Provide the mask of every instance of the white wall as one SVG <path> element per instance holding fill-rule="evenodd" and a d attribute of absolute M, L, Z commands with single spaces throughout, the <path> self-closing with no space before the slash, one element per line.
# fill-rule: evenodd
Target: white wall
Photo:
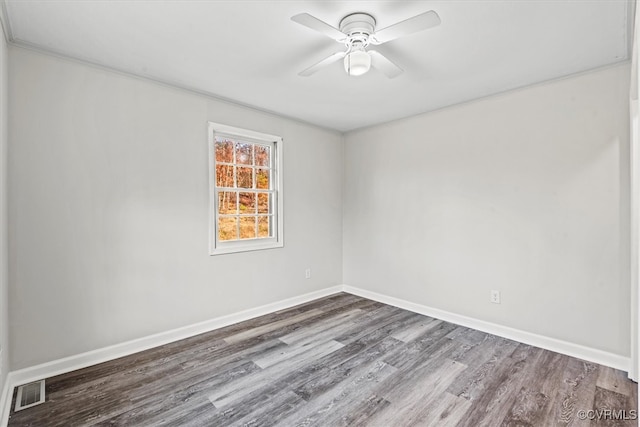
<path fill-rule="evenodd" d="M 625 64 L 520 90 L 347 134 L 345 140 L 344 239 L 344 283 L 447 311 L 622 355 L 629 356 L 629 319 L 628 236 L 629 64 Z M 502 291 L 501 305 L 488 302 L 491 288 Z"/>
<path fill-rule="evenodd" d="M 628 65 L 621 65 L 346 134 L 344 152 L 339 134 L 151 82 L 11 46 L 9 102 L 9 204 L 11 369 L 17 369 L 160 332 L 320 289 L 342 282 L 448 311 L 624 355 L 629 355 L 628 202 Z M 206 126 L 208 120 L 283 136 L 285 153 L 285 248 L 237 255 L 207 256 L 208 199 Z M 502 305 L 489 304 L 489 289 L 502 291 Z M 313 279 L 304 280 L 304 268 L 313 268 Z"/>
<path fill-rule="evenodd" d="M 631 362 L 629 377 L 634 380 L 638 380 L 640 368 L 638 330 L 638 311 L 640 304 L 638 288 L 640 268 L 640 257 L 639 253 L 640 243 L 640 200 L 638 192 L 640 191 L 640 158 L 639 151 L 640 147 L 639 124 L 639 110 L 638 89 L 639 81 L 638 66 L 639 40 L 638 36 L 640 21 L 640 11 L 634 7 L 633 19 L 632 60 L 630 80 L 630 97 L 629 95 L 631 128 L 630 137 L 630 247 L 630 282 L 631 286 L 630 297 L 630 354 Z"/>
<path fill-rule="evenodd" d="M 187 325 L 339 284 L 342 272 L 342 140 L 339 134 L 173 88 L 11 46 L 9 53 L 11 82 L 10 92 L 9 205 L 10 224 L 11 368 L 17 369 Z M 208 256 L 208 192 L 207 125 L 208 120 L 284 137 L 285 248 L 220 256 Z M 313 277 L 305 281 L 304 268 L 312 267 Z"/>
<path fill-rule="evenodd" d="M 7 199 L 8 195 L 7 178 L 7 138 L 8 98 L 8 59 L 7 44 L 3 33 L 0 28 L 0 154 L 0 350 L 0 391 L 5 383 L 10 368 L 9 359 L 9 314 L 8 291 L 8 240 L 7 217 Z"/>

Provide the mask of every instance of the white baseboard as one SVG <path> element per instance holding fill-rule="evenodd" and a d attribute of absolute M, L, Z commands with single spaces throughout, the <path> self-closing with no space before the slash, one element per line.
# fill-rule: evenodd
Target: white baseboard
<path fill-rule="evenodd" d="M 0 400 L 0 409 L 2 413 L 0 420 L 0 426 L 7 426 L 13 390 L 16 386 L 69 372 L 173 342 L 264 315 L 279 311 L 320 298 L 341 292 L 344 288 L 339 285 L 276 302 L 198 323 L 118 344 L 63 358 L 26 368 L 10 372 L 7 376 Z"/>
<path fill-rule="evenodd" d="M 421 314 L 509 339 L 599 364 L 628 372 L 631 364 L 630 358 L 577 344 L 528 332 L 505 326 L 468 317 L 378 293 L 350 286 L 344 285 L 342 291 Z"/>

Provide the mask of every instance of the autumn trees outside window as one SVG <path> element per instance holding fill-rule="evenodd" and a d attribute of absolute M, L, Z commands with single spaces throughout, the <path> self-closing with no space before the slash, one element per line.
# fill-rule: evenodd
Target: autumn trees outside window
<path fill-rule="evenodd" d="M 281 150 L 282 138 L 214 123 L 209 123 L 211 218 L 210 254 L 216 254 L 282 247 L 282 219 Z"/>

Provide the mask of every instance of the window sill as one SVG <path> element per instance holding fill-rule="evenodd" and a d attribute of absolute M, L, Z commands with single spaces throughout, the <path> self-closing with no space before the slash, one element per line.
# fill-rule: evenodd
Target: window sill
<path fill-rule="evenodd" d="M 272 242 L 254 243 L 236 242 L 232 242 L 235 244 L 226 245 L 222 245 L 219 247 L 211 249 L 209 253 L 210 256 L 220 255 L 245 252 L 264 250 L 280 248 L 284 247 L 283 242 Z"/>

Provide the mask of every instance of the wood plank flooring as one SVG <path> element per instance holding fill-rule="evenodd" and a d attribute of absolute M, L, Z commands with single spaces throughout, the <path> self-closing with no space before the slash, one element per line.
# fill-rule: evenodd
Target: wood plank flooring
<path fill-rule="evenodd" d="M 378 426 L 382 427 L 409 426 L 636 426 L 638 421 L 619 419 L 632 417 L 637 409 L 637 385 L 626 378 L 626 373 L 343 293 L 98 365 L 47 379 L 45 403 L 10 415 L 9 426 Z M 581 411 L 600 411 L 586 414 L 601 415 L 601 420 L 580 419 Z"/>

